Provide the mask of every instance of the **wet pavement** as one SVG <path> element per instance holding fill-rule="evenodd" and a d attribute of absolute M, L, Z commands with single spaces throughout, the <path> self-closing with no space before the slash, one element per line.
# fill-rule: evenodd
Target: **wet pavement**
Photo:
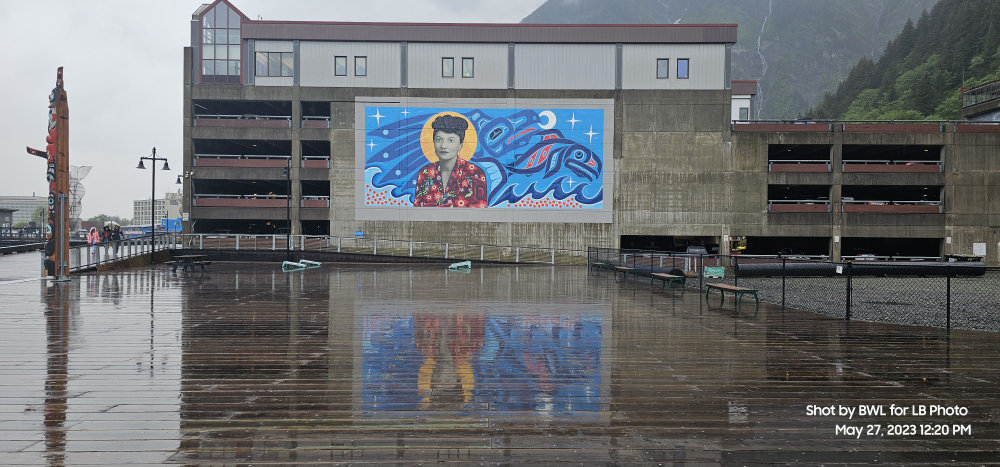
<path fill-rule="evenodd" d="M 34 279 L 37 256 L 0 257 L 0 464 L 51 464 L 422 463 L 743 464 L 774 463 L 996 463 L 1000 439 L 998 396 L 1000 345 L 996 334 L 834 320 L 764 304 L 756 318 L 737 317 L 729 297 L 721 308 L 691 288 L 684 292 L 579 267 L 476 267 L 469 273 L 447 272 L 442 266 L 335 265 L 284 274 L 278 264 L 214 263 L 207 272 L 172 272 L 165 266 L 75 276 L 69 284 L 57 285 Z"/>

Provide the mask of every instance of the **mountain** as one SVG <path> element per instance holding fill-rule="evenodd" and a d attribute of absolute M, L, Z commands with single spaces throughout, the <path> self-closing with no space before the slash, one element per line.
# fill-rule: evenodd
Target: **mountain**
<path fill-rule="evenodd" d="M 971 87 L 1000 78 L 1000 3 L 995 0 L 942 0 L 928 13 L 920 16 L 916 23 L 907 22 L 901 32 L 885 49 L 885 53 L 877 62 L 867 59 L 860 60 L 836 91 L 827 95 L 817 107 L 807 114 L 812 118 L 836 118 L 866 120 L 947 120 L 959 118 L 961 86 Z"/>
<path fill-rule="evenodd" d="M 757 79 L 760 87 L 756 118 L 794 118 L 816 104 L 826 93 L 835 89 L 861 57 L 878 58 L 887 42 L 901 30 L 909 18 L 918 18 L 922 11 L 932 7 L 939 0 L 829 0 L 817 1 L 795 0 L 548 0 L 521 22 L 547 24 L 576 23 L 634 24 L 641 23 L 738 23 L 738 41 L 733 50 L 733 79 Z"/>

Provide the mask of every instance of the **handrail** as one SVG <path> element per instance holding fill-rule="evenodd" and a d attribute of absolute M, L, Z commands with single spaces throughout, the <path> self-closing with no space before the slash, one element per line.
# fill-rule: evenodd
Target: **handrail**
<path fill-rule="evenodd" d="M 861 159 L 853 160 L 845 160 L 841 161 L 845 164 L 915 164 L 938 165 L 942 164 L 940 160 L 859 160 Z"/>
<path fill-rule="evenodd" d="M 936 205 L 940 205 L 942 201 L 940 200 L 867 200 L 850 200 L 842 199 L 841 202 L 845 204 L 867 204 L 878 203 L 884 205 L 904 205 L 917 204 Z"/>
<path fill-rule="evenodd" d="M 800 164 L 805 163 L 820 164 L 828 164 L 832 162 L 829 159 L 825 160 L 775 160 L 769 159 L 767 163 L 795 163 Z"/>
<path fill-rule="evenodd" d="M 205 158 L 228 159 L 291 159 L 291 155 L 239 155 L 217 154 L 195 154 L 195 158 Z"/>
<path fill-rule="evenodd" d="M 586 251 L 566 249 L 439 242 L 424 242 L 404 240 L 384 240 L 367 237 L 345 237 L 317 235 L 287 235 L 281 234 L 257 234 L 201 233 L 197 234 L 185 234 L 178 236 L 183 248 L 204 249 L 267 250 L 271 251 L 289 249 L 297 251 L 334 251 L 342 253 L 359 253 L 391 256 L 488 261 L 537 264 L 586 264 Z"/>
<path fill-rule="evenodd" d="M 292 117 L 289 115 L 267 115 L 245 114 L 195 114 L 195 118 L 227 119 L 256 120 L 286 120 L 290 121 Z"/>
<path fill-rule="evenodd" d="M 767 203 L 772 203 L 779 204 L 777 203 L 800 204 L 829 204 L 830 200 L 811 199 L 793 200 L 773 200 L 769 199 Z"/>
<path fill-rule="evenodd" d="M 248 194 L 244 195 L 238 194 L 204 194 L 194 194 L 193 197 L 195 198 L 214 199 L 221 198 L 244 199 L 285 199 L 289 197 L 289 195 L 268 194 L 263 195 L 257 194 Z"/>

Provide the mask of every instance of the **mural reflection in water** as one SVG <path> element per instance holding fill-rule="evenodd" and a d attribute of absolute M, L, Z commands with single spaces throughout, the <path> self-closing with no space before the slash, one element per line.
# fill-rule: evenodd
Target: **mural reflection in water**
<path fill-rule="evenodd" d="M 362 410 L 367 418 L 398 411 L 432 410 L 436 413 L 459 413 L 474 416 L 503 416 L 503 412 L 520 412 L 529 417 L 570 417 L 595 421 L 603 418 L 601 399 L 608 378 L 601 364 L 605 333 L 603 315 L 593 312 L 518 314 L 464 312 L 460 309 L 449 313 L 367 311 L 363 318 Z"/>

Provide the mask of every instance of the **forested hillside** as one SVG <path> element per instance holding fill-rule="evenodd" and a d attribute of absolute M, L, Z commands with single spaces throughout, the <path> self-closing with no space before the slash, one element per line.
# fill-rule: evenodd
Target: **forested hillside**
<path fill-rule="evenodd" d="M 548 0 L 522 21 L 535 23 L 738 23 L 738 42 L 733 50 L 733 79 L 759 80 L 758 118 L 794 118 L 818 103 L 824 94 L 837 88 L 860 57 L 878 58 L 887 42 L 898 33 L 909 18 L 916 19 L 922 11 L 933 6 L 937 0 Z"/>
<path fill-rule="evenodd" d="M 941 0 L 930 12 L 923 15 L 914 23 L 908 22 L 898 36 L 890 42 L 881 58 L 876 62 L 866 58 L 859 61 L 836 91 L 827 95 L 817 107 L 805 115 L 811 118 L 835 118 L 869 120 L 945 120 L 958 118 L 960 109 L 960 88 L 973 86 L 1000 78 L 1000 0 Z"/>

